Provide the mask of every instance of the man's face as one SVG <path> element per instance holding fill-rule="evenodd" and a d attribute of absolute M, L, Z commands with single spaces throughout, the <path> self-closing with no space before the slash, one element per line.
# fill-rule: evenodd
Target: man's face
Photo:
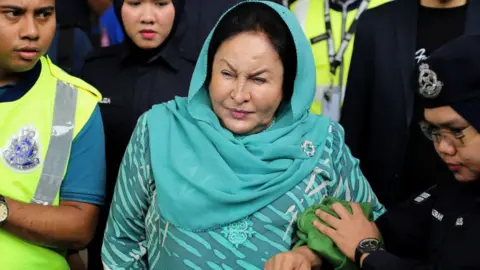
<path fill-rule="evenodd" d="M 40 57 L 46 53 L 53 39 L 55 33 L 56 23 L 54 5 L 54 0 L 0 0 L 0 69 L 6 72 L 23 72 L 32 69 L 38 61 Z"/>

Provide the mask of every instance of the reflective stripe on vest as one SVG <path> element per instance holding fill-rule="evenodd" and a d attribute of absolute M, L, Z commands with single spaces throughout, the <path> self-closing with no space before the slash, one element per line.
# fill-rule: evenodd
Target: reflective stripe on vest
<path fill-rule="evenodd" d="M 316 99 L 312 104 L 310 111 L 315 114 L 322 114 L 329 117 L 334 120 L 338 120 L 340 116 L 340 111 L 345 92 L 353 47 L 353 42 L 350 42 L 346 48 L 341 69 L 337 70 L 336 74 L 332 75 L 330 71 L 330 65 L 327 42 L 328 38 L 324 15 L 325 9 L 324 5 L 326 0 L 297 0 L 291 7 L 293 12 L 300 23 L 308 39 L 313 42 L 312 49 L 315 60 L 317 81 L 316 83 L 317 87 Z M 342 12 L 330 9 L 330 16 L 333 29 L 333 37 L 337 46 L 341 43 L 343 36 L 342 26 L 348 28 L 355 19 L 358 9 L 350 10 L 343 19 Z M 388 0 L 370 0 L 368 8 L 373 8 L 390 1 Z M 332 88 L 333 92 L 325 91 Z M 327 92 L 327 99 L 323 96 Z M 337 91 L 341 89 L 341 94 Z M 340 48 L 333 48 L 337 50 Z"/>
<path fill-rule="evenodd" d="M 298 20 L 305 33 L 306 31 L 306 24 L 307 16 L 309 8 L 310 0 L 298 0 L 300 1 L 296 2 L 294 11 L 293 12 Z"/>
<path fill-rule="evenodd" d="M 74 128 L 78 91 L 66 83 L 59 80 L 57 83 L 51 136 L 45 160 L 43 169 L 32 203 L 44 205 L 52 205 L 59 191 L 65 172 L 71 148 Z"/>

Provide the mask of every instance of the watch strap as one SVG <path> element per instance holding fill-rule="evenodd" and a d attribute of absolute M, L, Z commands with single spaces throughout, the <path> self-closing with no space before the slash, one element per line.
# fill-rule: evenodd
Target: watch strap
<path fill-rule="evenodd" d="M 8 206 L 4 196 L 0 195 L 0 205 L 2 205 L 6 206 L 7 210 L 8 211 Z M 3 220 L 0 220 L 0 227 L 2 226 L 5 220 L 1 221 Z M 7 213 L 8 216 L 8 212 Z"/>
<path fill-rule="evenodd" d="M 375 249 L 365 250 L 365 251 L 360 247 L 362 242 L 370 239 L 365 239 L 361 241 L 360 241 L 356 249 L 355 248 L 354 261 L 355 265 L 360 269 L 361 269 L 360 262 L 361 261 L 361 257 L 366 253 L 371 253 L 383 249 L 383 245 L 381 241 L 377 240 L 378 242 L 378 244 Z"/>
<path fill-rule="evenodd" d="M 357 247 L 355 250 L 354 258 L 355 262 L 354 260 L 356 266 L 360 269 L 361 268 L 360 263 L 361 258 L 363 254 L 359 248 Z"/>

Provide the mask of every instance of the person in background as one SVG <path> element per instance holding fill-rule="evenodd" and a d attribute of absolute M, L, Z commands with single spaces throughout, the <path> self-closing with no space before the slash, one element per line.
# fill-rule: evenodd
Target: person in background
<path fill-rule="evenodd" d="M 122 162 L 102 248 L 102 257 L 106 269 L 263 269 L 265 261 L 280 252 L 289 250 L 292 243 L 293 222 L 302 211 L 327 195 L 352 201 L 372 202 L 375 217 L 381 215 L 384 211 L 359 169 L 357 160 L 353 158 L 343 142 L 343 132 L 341 127 L 327 118 L 309 113 L 315 90 L 314 60 L 309 45 L 294 15 L 286 8 L 273 2 L 247 1 L 232 8 L 221 19 L 205 43 L 192 78 L 188 97 L 178 97 L 174 100 L 155 106 L 140 118 Z M 306 248 L 301 248 L 308 259 L 316 257 Z M 317 261 L 308 261 L 314 266 Z"/>
<path fill-rule="evenodd" d="M 92 33 L 92 25 L 91 21 L 92 15 L 97 17 L 101 17 L 106 10 L 110 7 L 112 3 L 111 0 L 55 0 L 56 4 L 57 12 L 56 16 L 57 20 L 57 24 L 63 27 L 76 27 L 80 29 L 84 32 L 90 37 Z"/>
<path fill-rule="evenodd" d="M 425 108 L 422 128 L 427 138 L 432 140 L 437 153 L 453 174 L 455 178 L 431 187 L 404 205 L 390 210 L 377 220 L 375 224 L 367 221 L 355 204 L 353 216 L 339 205 L 332 206 L 341 219 L 320 211 L 317 216 L 332 227 L 316 222 L 317 229 L 329 236 L 342 251 L 365 270 L 457 270 L 480 269 L 480 259 L 478 252 L 480 217 L 480 54 L 480 35 L 462 36 L 462 37 L 446 44 L 436 51 L 430 52 L 429 58 L 421 63 L 419 68 L 418 85 L 420 99 L 419 103 Z M 379 246 L 380 233 L 385 243 L 385 247 Z"/>
<path fill-rule="evenodd" d="M 329 117 L 335 121 L 339 121 L 340 117 L 341 108 L 344 96 L 353 48 L 353 44 L 357 23 L 362 14 L 367 10 L 380 5 L 390 0 L 296 0 L 290 7 L 299 21 L 305 33 L 311 44 L 316 64 L 317 84 L 317 89 L 316 96 L 311 109 L 313 113 L 322 114 Z"/>
<path fill-rule="evenodd" d="M 66 259 L 67 250 L 78 250 L 86 246 L 93 236 L 96 227 L 99 208 L 104 202 L 105 182 L 105 157 L 103 125 L 98 105 L 101 96 L 93 87 L 81 80 L 67 74 L 43 56 L 52 42 L 56 25 L 54 0 L 0 0 L 0 182 L 0 249 L 2 269 L 14 269 L 65 270 L 70 269 Z"/>
<path fill-rule="evenodd" d="M 55 36 L 47 53 L 52 62 L 71 75 L 78 76 L 85 60 L 87 55 L 97 46 L 93 36 L 92 14 L 101 18 L 103 14 L 111 4 L 111 0 L 62 0 L 56 2 L 57 31 L 55 32 Z"/>
<path fill-rule="evenodd" d="M 453 175 L 435 152 L 434 147 L 423 135 L 420 124 L 423 110 L 415 96 L 415 72 L 419 62 L 425 60 L 435 50 L 464 33 L 480 33 L 480 1 L 454 0 L 404 0 L 391 2 L 365 12 L 359 21 L 345 99 L 340 123 L 344 126 L 346 134 L 346 142 L 355 157 L 360 159 L 362 170 L 382 203 L 388 208 L 406 200 L 436 183 L 451 180 Z"/>
<path fill-rule="evenodd" d="M 84 65 L 81 77 L 97 88 L 103 95 L 103 99 L 100 103 L 105 129 L 106 142 L 107 172 L 106 206 L 102 212 L 97 231 L 94 239 L 88 248 L 89 260 L 89 269 L 95 270 L 102 268 L 100 255 L 103 236 L 109 209 L 121 161 L 132 133 L 139 117 L 154 105 L 171 100 L 176 96 L 186 96 L 194 65 L 180 56 L 180 50 L 174 37 L 182 17 L 185 4 L 184 0 L 147 0 L 131 1 L 115 0 L 113 4 L 125 34 L 125 39 L 123 43 L 96 50 L 89 56 Z"/>
<path fill-rule="evenodd" d="M 115 13 L 115 9 L 113 5 L 103 13 L 99 20 L 100 22 L 100 26 L 103 30 L 102 34 L 103 34 L 102 38 L 106 38 L 106 42 L 102 41 L 101 47 L 105 47 L 110 46 L 122 43 L 124 38 L 124 35 L 122 27 Z"/>
<path fill-rule="evenodd" d="M 61 27 L 57 27 L 53 41 L 47 52 L 48 56 L 53 63 L 58 66 L 71 75 L 75 76 L 79 76 L 84 63 L 88 55 L 93 49 L 92 43 L 86 33 L 78 28 L 70 28 L 66 29 Z"/>

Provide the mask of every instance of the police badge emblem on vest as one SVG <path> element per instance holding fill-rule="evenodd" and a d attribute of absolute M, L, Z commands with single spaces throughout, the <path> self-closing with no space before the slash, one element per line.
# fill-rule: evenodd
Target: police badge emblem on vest
<path fill-rule="evenodd" d="M 440 93 L 443 87 L 443 83 L 437 78 L 437 74 L 432 70 L 430 68 L 428 64 L 421 64 L 419 68 L 420 68 L 420 74 L 418 80 L 420 88 L 419 89 L 419 93 L 426 98 L 436 98 Z"/>
<path fill-rule="evenodd" d="M 33 126 L 26 126 L 28 127 L 21 128 L 17 135 L 14 135 L 8 143 L 6 147 L 2 151 L 3 159 L 10 168 L 23 172 L 28 172 L 33 170 L 38 167 L 41 162 L 39 156 L 39 150 L 38 133 Z"/>

